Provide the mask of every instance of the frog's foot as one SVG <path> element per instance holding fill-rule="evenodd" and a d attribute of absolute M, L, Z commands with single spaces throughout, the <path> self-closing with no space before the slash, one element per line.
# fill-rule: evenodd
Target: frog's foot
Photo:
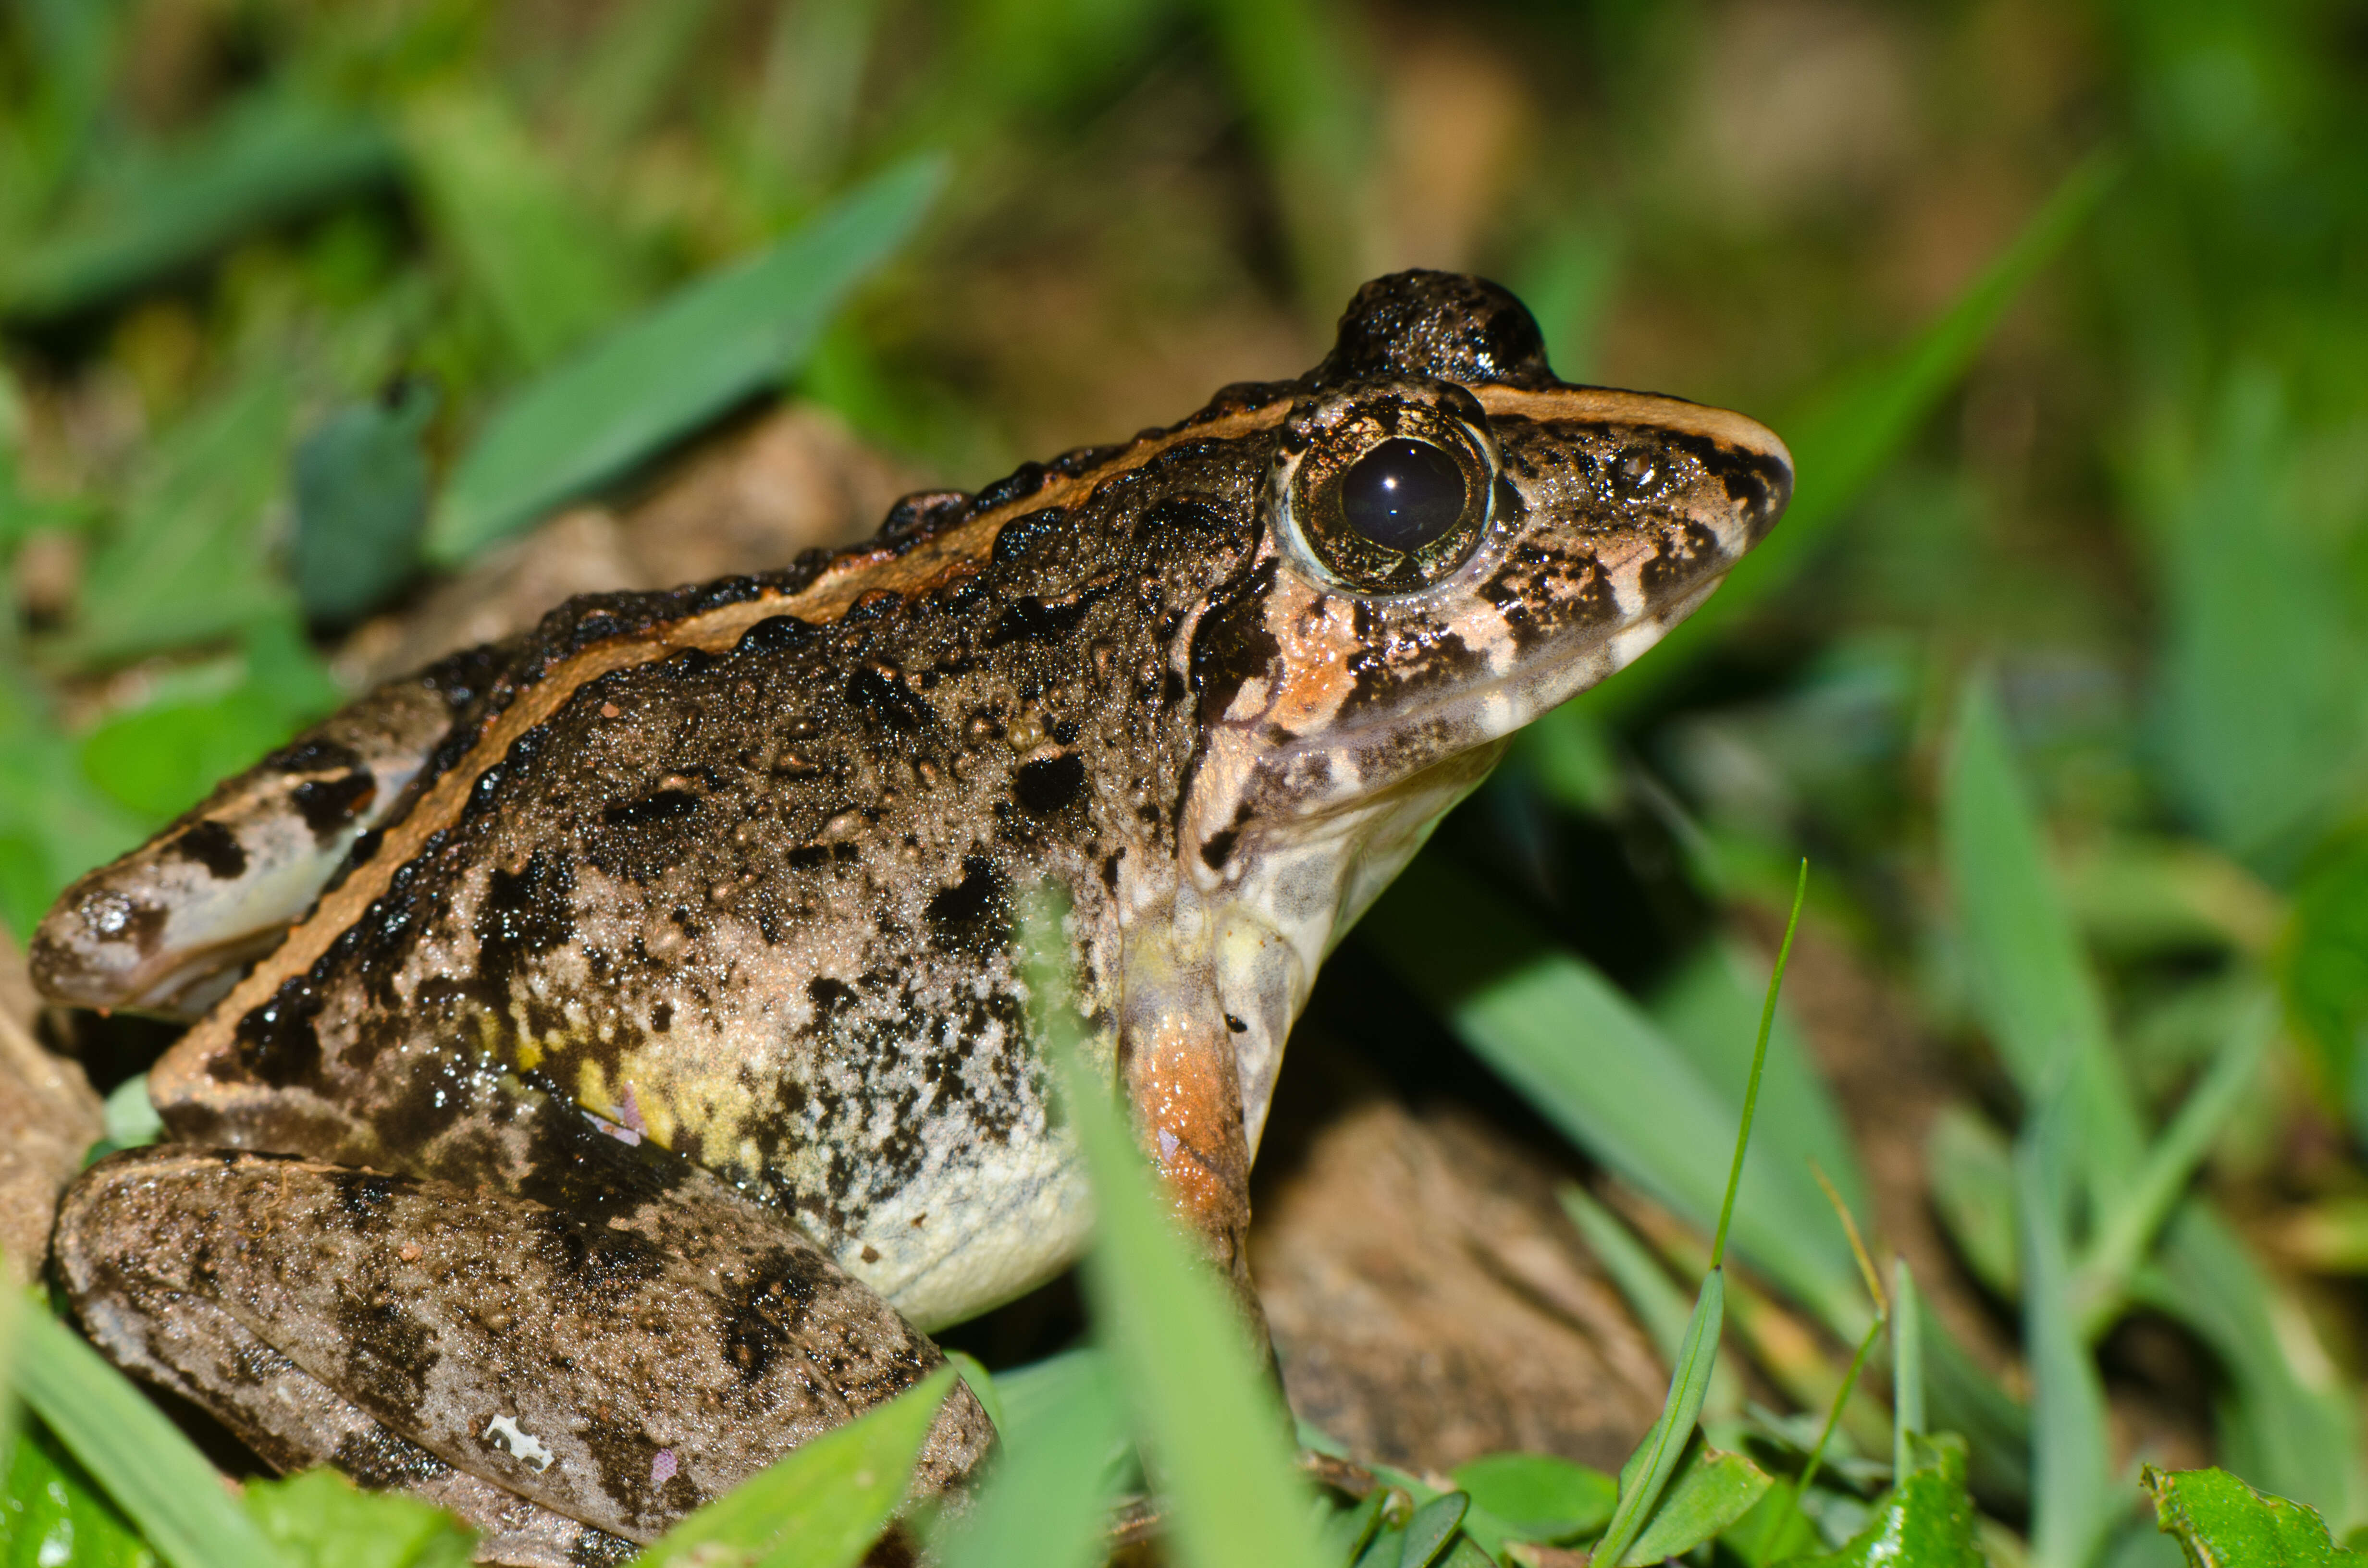
<path fill-rule="evenodd" d="M 168 1146 L 118 1155 L 86 1172 L 62 1204 L 54 1255 L 70 1299 L 97 1345 L 118 1362 L 208 1408 L 278 1468 L 335 1462 L 368 1484 L 416 1490 L 468 1519 L 523 1562 L 609 1561 L 777 1458 L 912 1384 L 942 1360 L 933 1346 L 785 1221 L 698 1180 L 594 1214 L 566 1214 L 517 1197 L 287 1158 Z M 968 1390 L 957 1384 L 924 1446 L 916 1492 L 939 1491 L 968 1472 L 991 1442 L 992 1426 Z"/>

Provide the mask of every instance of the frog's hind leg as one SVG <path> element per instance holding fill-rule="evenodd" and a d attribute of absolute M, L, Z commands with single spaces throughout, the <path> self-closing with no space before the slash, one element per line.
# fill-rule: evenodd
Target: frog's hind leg
<path fill-rule="evenodd" d="M 376 688 L 216 789 L 206 800 L 139 848 L 82 877 L 67 890 L 37 930 L 28 954 L 36 983 L 50 998 L 73 1005 L 197 1018 L 233 983 L 241 968 L 269 949 L 319 893 L 360 834 L 381 823 L 458 716 L 507 656 L 502 649 L 481 647 Z"/>
<path fill-rule="evenodd" d="M 641 1543 L 783 1453 L 911 1385 L 942 1360 L 933 1345 L 785 1221 L 691 1168 L 666 1191 L 620 1198 L 602 1212 L 565 1212 L 492 1188 L 384 1176 L 306 1160 L 165 1146 L 115 1156 L 86 1172 L 62 1204 L 54 1256 L 70 1300 L 97 1345 L 120 1364 L 195 1400 L 280 1468 L 333 1461 L 371 1484 L 412 1487 L 507 1540 L 520 1562 L 562 1561 L 599 1545 L 580 1528 Z M 934 1492 L 969 1472 L 993 1431 L 968 1389 L 956 1385 L 925 1444 L 916 1490 Z"/>

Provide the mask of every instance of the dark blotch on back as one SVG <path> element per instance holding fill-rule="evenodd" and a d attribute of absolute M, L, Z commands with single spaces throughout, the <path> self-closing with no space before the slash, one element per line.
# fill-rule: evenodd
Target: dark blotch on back
<path fill-rule="evenodd" d="M 848 684 L 847 699 L 851 707 L 867 713 L 891 729 L 914 733 L 933 722 L 935 717 L 927 701 L 894 673 L 868 665 L 856 672 Z"/>
<path fill-rule="evenodd" d="M 1042 818 L 1055 816 L 1081 798 L 1087 779 L 1084 759 L 1073 753 L 1030 762 L 1017 768 L 1013 783 L 1013 794 L 1019 806 L 1031 816 Z"/>
<path fill-rule="evenodd" d="M 176 854 L 203 867 L 215 879 L 231 880 L 244 874 L 248 858 L 233 833 L 226 825 L 215 821 L 199 821 L 184 832 L 172 845 Z"/>
<path fill-rule="evenodd" d="M 1002 949 L 1009 940 L 1011 919 L 1008 881 L 990 858 L 971 856 L 963 860 L 964 880 L 933 895 L 925 914 L 934 940 L 942 948 L 981 960 Z M 837 982 L 816 981 L 808 988 L 819 1012 L 829 1010 L 817 988 L 830 984 L 851 1004 L 854 995 Z"/>
<path fill-rule="evenodd" d="M 515 875 L 495 866 L 490 872 L 486 891 L 474 922 L 479 947 L 478 966 L 481 976 L 496 984 L 506 983 L 526 959 L 561 947 L 574 937 L 573 873 L 564 862 L 548 859 L 538 850 Z"/>
<path fill-rule="evenodd" d="M 341 776 L 301 781 L 291 791 L 291 799 L 318 843 L 324 846 L 340 835 L 374 799 L 377 791 L 374 776 L 367 767 L 358 767 Z"/>
<path fill-rule="evenodd" d="M 336 1315 L 347 1351 L 345 1380 L 339 1388 L 369 1410 L 416 1412 L 424 1401 L 427 1379 L 439 1360 L 432 1327 L 408 1312 L 391 1294 L 348 1295 L 340 1301 Z"/>
<path fill-rule="evenodd" d="M 250 1078 L 279 1088 L 317 1076 L 322 1053 L 314 1021 L 322 1009 L 322 1000 L 308 976 L 293 976 L 282 983 L 270 998 L 241 1017 L 234 1030 L 238 1062 Z"/>
<path fill-rule="evenodd" d="M 636 801 L 613 802 L 604 808 L 603 820 L 611 826 L 634 826 L 679 819 L 698 810 L 700 803 L 698 797 L 679 789 L 666 789 Z"/>

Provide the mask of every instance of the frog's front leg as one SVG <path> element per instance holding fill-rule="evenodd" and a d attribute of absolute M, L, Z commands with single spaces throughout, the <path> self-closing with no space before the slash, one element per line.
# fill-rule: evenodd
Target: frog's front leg
<path fill-rule="evenodd" d="M 520 1518 L 505 1494 L 629 1541 L 643 1541 L 780 1455 L 911 1385 L 943 1360 L 932 1344 L 787 1222 L 689 1167 L 667 1187 L 557 1209 L 494 1189 L 370 1173 L 309 1160 L 166 1146 L 116 1156 L 89 1171 L 64 1200 L 55 1254 L 70 1299 L 93 1336 L 116 1360 L 197 1400 L 279 1467 L 334 1461 L 379 1484 L 409 1484 L 493 1531 L 552 1537 L 549 1519 Z M 935 1491 L 969 1471 L 993 1437 L 985 1412 L 959 1384 L 940 1411 L 924 1450 L 918 1487 Z"/>

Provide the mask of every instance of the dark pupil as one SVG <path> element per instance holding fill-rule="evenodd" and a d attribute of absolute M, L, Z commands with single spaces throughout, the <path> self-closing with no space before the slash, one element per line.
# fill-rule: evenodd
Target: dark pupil
<path fill-rule="evenodd" d="M 1341 480 L 1341 500 L 1346 522 L 1360 534 L 1388 549 L 1409 553 L 1440 539 L 1454 528 L 1465 509 L 1465 478 L 1449 453 L 1429 443 L 1401 437 L 1382 442 L 1349 469 Z"/>

